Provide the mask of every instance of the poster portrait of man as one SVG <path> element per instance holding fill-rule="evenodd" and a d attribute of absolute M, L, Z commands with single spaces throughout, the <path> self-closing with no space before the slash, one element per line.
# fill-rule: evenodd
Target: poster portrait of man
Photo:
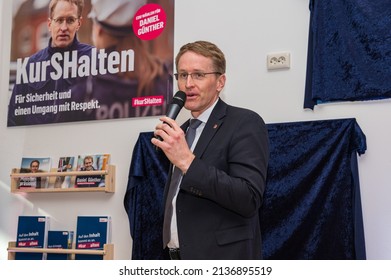
<path fill-rule="evenodd" d="M 113 1 L 95 0 L 27 0 L 14 2 L 13 29 L 11 41 L 11 60 L 9 88 L 9 102 L 7 127 L 66 122 L 132 118 L 160 115 L 164 114 L 173 94 L 173 32 L 174 0 L 117 0 Z"/>

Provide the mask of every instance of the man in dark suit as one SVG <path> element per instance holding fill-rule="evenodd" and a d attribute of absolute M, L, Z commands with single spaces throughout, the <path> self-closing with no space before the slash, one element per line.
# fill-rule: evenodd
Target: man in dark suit
<path fill-rule="evenodd" d="M 250 110 L 231 106 L 222 101 L 219 96 L 224 87 L 226 79 L 225 71 L 226 65 L 225 56 L 219 48 L 212 43 L 203 40 L 183 45 L 174 61 L 178 72 L 175 76 L 178 82 L 178 89 L 186 93 L 185 108 L 191 111 L 192 118 L 200 120 L 201 124 L 196 129 L 195 140 L 189 148 L 185 138 L 185 133 L 188 129 L 190 121 L 185 122 L 181 127 L 173 120 L 167 117 L 161 117 L 154 133 L 157 137 L 150 141 L 163 151 L 172 164 L 165 190 L 165 209 L 173 209 L 172 214 L 166 210 L 163 233 L 163 246 L 169 248 L 171 259 L 262 259 L 259 211 L 263 199 L 269 154 L 267 128 L 262 118 L 256 113 Z M 173 184 L 175 169 L 180 171 L 179 182 Z"/>

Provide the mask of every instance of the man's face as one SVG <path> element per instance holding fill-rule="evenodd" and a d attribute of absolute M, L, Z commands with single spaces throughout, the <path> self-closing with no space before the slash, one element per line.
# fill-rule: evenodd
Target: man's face
<path fill-rule="evenodd" d="M 87 158 L 84 160 L 84 164 L 85 170 L 89 171 L 93 169 L 93 163 L 92 159 L 88 158 Z"/>
<path fill-rule="evenodd" d="M 184 107 L 192 112 L 193 117 L 197 117 L 214 103 L 219 96 L 219 92 L 223 89 L 225 82 L 225 75 L 209 74 L 204 76 L 201 80 L 193 79 L 189 74 L 186 80 L 178 79 L 178 88 L 186 93 L 187 98 Z M 195 73 L 208 73 L 216 71 L 213 66 L 212 59 L 192 52 L 185 52 L 178 61 L 178 73 L 186 73 L 190 74 Z"/>
<path fill-rule="evenodd" d="M 39 169 L 39 163 L 37 162 L 33 162 L 30 166 L 31 171 L 32 173 L 36 173 Z"/>
<path fill-rule="evenodd" d="M 79 29 L 81 25 L 81 19 L 78 18 L 78 9 L 76 5 L 65 1 L 59 1 L 53 11 L 52 18 L 48 19 L 48 25 L 52 40 L 52 47 L 57 47 L 64 48 L 70 45 L 73 41 L 75 37 L 76 33 Z"/>

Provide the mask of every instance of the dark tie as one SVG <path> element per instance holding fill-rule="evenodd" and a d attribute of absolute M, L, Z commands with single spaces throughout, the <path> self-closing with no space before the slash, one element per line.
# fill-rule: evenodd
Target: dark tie
<path fill-rule="evenodd" d="M 197 127 L 203 122 L 197 119 L 192 119 L 191 118 L 190 123 L 188 130 L 186 134 L 186 139 L 189 147 L 190 149 L 195 138 L 196 132 Z"/>
<path fill-rule="evenodd" d="M 181 169 L 174 167 L 174 169 L 171 178 L 169 189 L 167 196 L 166 205 L 164 214 L 163 235 L 163 247 L 167 247 L 166 246 L 170 239 L 171 231 L 170 232 L 172 212 L 173 211 L 172 202 L 177 190 L 180 180 L 182 176 Z M 186 134 L 186 140 L 188 145 L 190 149 L 195 138 L 196 132 L 197 127 L 203 122 L 197 119 L 191 119 L 190 124 L 188 130 Z"/>

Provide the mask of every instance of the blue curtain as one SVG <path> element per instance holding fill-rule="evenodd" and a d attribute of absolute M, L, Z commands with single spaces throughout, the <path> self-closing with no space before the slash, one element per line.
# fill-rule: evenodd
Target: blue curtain
<path fill-rule="evenodd" d="M 162 238 L 163 216 L 164 211 L 163 206 L 163 196 L 165 183 L 168 175 L 169 162 L 162 151 L 155 148 L 150 141 L 153 136 L 153 132 L 140 133 L 137 143 L 134 147 L 130 168 L 126 193 L 124 199 L 124 206 L 129 219 L 130 231 L 133 240 L 132 259 L 137 260 L 149 259 L 151 260 L 168 259 L 168 254 L 162 250 L 163 246 Z"/>
<path fill-rule="evenodd" d="M 389 0 L 349 0 L 327 1 L 310 0 L 309 8 L 311 12 L 310 17 L 307 63 L 306 85 L 304 103 L 304 108 L 313 109 L 316 104 L 332 102 L 373 100 L 391 98 L 391 4 Z"/>
<path fill-rule="evenodd" d="M 264 259 L 365 259 L 365 243 L 363 230 L 361 204 L 358 176 L 357 156 L 366 152 L 366 139 L 355 119 L 338 119 L 315 121 L 268 124 L 270 143 L 270 158 L 266 191 L 264 195 L 264 203 L 260 213 L 262 229 Z M 133 239 L 132 260 L 149 259 L 167 259 L 167 254 L 162 248 L 162 199 L 169 163 L 162 152 L 154 148 L 150 142 L 153 132 L 145 132 L 140 134 L 133 152 L 124 204 L 129 219 L 131 235 Z"/>
<path fill-rule="evenodd" d="M 357 154 L 363 154 L 366 149 L 365 137 L 354 119 L 335 120 L 272 124 L 268 126 L 270 142 L 270 159 L 267 183 L 261 214 L 261 226 L 263 237 L 263 251 L 265 259 L 365 259 L 365 252 L 360 201 L 359 196 L 360 192 L 357 173 Z"/>

